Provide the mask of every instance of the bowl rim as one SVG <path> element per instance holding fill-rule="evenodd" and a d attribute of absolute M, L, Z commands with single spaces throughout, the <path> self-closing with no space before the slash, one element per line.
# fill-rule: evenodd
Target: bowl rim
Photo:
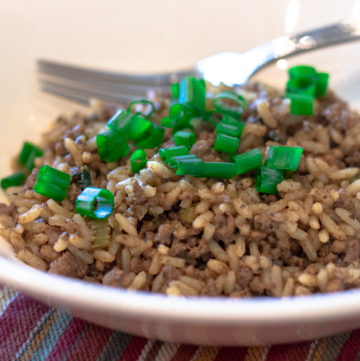
<path fill-rule="evenodd" d="M 233 298 L 173 297 L 145 292 L 137 292 L 95 284 L 61 276 L 56 276 L 36 270 L 24 264 L 18 263 L 0 256 L 0 281 L 23 292 L 44 300 L 54 306 L 54 299 L 61 309 L 68 310 L 70 306 L 99 311 L 103 309 L 108 314 L 114 314 L 125 317 L 142 318 L 149 320 L 184 323 L 219 324 L 260 325 L 299 323 L 314 323 L 322 321 L 337 321 L 360 316 L 360 290 L 350 290 L 337 293 L 312 295 L 302 297 L 296 296 L 285 298 L 273 298 L 263 297 L 244 299 Z"/>

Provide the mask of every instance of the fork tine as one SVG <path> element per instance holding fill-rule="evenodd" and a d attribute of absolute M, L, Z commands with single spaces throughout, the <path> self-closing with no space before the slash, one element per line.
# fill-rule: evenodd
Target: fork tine
<path fill-rule="evenodd" d="M 105 80 L 113 82 L 154 86 L 169 85 L 174 82 L 178 81 L 182 77 L 195 74 L 195 70 L 190 70 L 173 73 L 147 75 L 129 74 L 110 72 L 84 68 L 40 59 L 38 62 L 38 69 L 40 73 L 52 75 L 57 74 L 62 77 L 77 75 L 87 78 L 92 78 Z"/>
<path fill-rule="evenodd" d="M 147 97 L 147 93 L 142 96 L 137 96 L 121 93 L 112 92 L 108 92 L 101 90 L 92 89 L 80 87 L 73 86 L 66 84 L 60 84 L 56 82 L 46 81 L 41 81 L 41 90 L 54 95 L 58 95 L 67 99 L 73 101 L 83 104 L 89 105 L 89 99 L 96 98 L 110 103 L 123 104 L 128 102 L 134 100 L 142 99 Z"/>

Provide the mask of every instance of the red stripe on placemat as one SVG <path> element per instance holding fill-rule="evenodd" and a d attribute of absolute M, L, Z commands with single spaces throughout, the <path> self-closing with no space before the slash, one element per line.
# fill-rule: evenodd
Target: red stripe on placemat
<path fill-rule="evenodd" d="M 136 337 L 134 336 L 122 355 L 118 361 L 136 361 L 140 356 L 145 346 L 148 342 L 148 339 L 140 337 Z"/>
<path fill-rule="evenodd" d="M 50 308 L 44 304 L 38 302 L 20 293 L 8 306 L 0 318 L 0 335 L 1 339 L 0 350 L 0 360 L 9 360 L 14 358 L 16 354 L 29 337 L 31 333 L 35 328 L 38 323 L 46 313 L 50 311 Z"/>
<path fill-rule="evenodd" d="M 91 324 L 89 328 L 82 334 L 80 340 L 76 344 L 67 357 L 65 361 L 75 361 L 84 360 L 88 361 L 97 360 L 110 338 L 114 331 Z"/>
<path fill-rule="evenodd" d="M 248 348 L 244 347 L 222 347 L 219 351 L 214 361 L 244 361 L 247 354 L 247 352 Z"/>
<path fill-rule="evenodd" d="M 313 342 L 303 342 L 301 343 L 271 346 L 269 351 L 265 360 L 268 361 L 290 361 L 305 360 L 309 353 L 311 344 Z"/>
<path fill-rule="evenodd" d="M 171 359 L 170 361 L 188 361 L 192 359 L 198 349 L 198 346 L 190 345 L 180 345 L 178 349 Z"/>
<path fill-rule="evenodd" d="M 360 329 L 358 329 L 353 331 L 351 335 L 342 347 L 338 357 L 336 361 L 344 361 L 355 360 L 355 358 L 359 350 L 360 346 Z"/>
<path fill-rule="evenodd" d="M 59 361 L 63 359 L 66 354 L 71 348 L 87 324 L 87 322 L 76 318 L 73 318 L 70 322 L 67 327 L 63 333 L 59 338 L 48 357 L 47 360 L 55 361 Z"/>

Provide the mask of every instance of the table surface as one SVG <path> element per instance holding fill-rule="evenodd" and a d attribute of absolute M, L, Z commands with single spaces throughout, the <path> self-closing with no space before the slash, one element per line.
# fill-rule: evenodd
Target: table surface
<path fill-rule="evenodd" d="M 0 360 L 5 361 L 15 360 L 28 361 L 96 361 L 222 361 L 333 361 L 354 361 L 360 359 L 360 329 L 313 341 L 284 345 L 256 347 L 217 347 L 185 345 L 142 338 L 100 327 L 56 310 L 36 301 L 31 298 L 8 287 L 0 287 Z"/>

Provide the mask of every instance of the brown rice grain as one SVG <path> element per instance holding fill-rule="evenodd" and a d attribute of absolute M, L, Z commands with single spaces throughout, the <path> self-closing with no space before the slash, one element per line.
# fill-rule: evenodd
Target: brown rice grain
<path fill-rule="evenodd" d="M 234 199 L 232 203 L 235 209 L 238 213 L 241 216 L 245 218 L 251 219 L 253 218 L 253 214 L 249 207 L 240 199 L 238 198 L 239 199 Z"/>
<path fill-rule="evenodd" d="M 329 233 L 327 229 L 322 229 L 319 233 L 319 238 L 320 242 L 324 243 L 324 244 L 328 242 L 330 238 L 329 235 Z"/>
<path fill-rule="evenodd" d="M 288 297 L 292 296 L 294 291 L 294 287 L 295 283 L 293 278 L 291 277 L 287 278 L 287 279 L 282 292 L 282 297 Z"/>
<path fill-rule="evenodd" d="M 19 216 L 19 223 L 23 224 L 32 222 L 40 216 L 42 209 L 43 208 L 39 205 L 34 205 L 29 211 Z"/>
<path fill-rule="evenodd" d="M 360 222 L 356 219 L 355 215 L 351 214 L 350 212 L 343 208 L 336 208 L 335 211 L 338 216 L 345 222 L 354 229 L 356 230 L 360 230 Z"/>
<path fill-rule="evenodd" d="M 180 258 L 173 257 L 162 255 L 160 255 L 160 263 L 166 265 L 170 265 L 176 268 L 184 268 L 185 266 L 185 260 Z"/>
<path fill-rule="evenodd" d="M 211 253 L 213 253 L 213 254 L 217 260 L 224 262 L 229 262 L 229 259 L 227 254 L 219 244 L 213 240 L 209 240 L 208 242 L 208 246 Z"/>
<path fill-rule="evenodd" d="M 226 251 L 229 261 L 229 265 L 232 271 L 236 274 L 239 272 L 239 258 L 237 254 L 236 253 L 236 246 L 233 244 L 231 244 L 227 246 Z"/>
<path fill-rule="evenodd" d="M 80 250 L 76 247 L 69 243 L 67 248 L 74 257 L 82 261 L 87 264 L 91 264 L 94 263 L 94 260 L 92 256 L 88 253 L 84 251 Z"/>
<path fill-rule="evenodd" d="M 328 276 L 327 272 L 325 268 L 323 268 L 318 272 L 317 277 L 317 281 L 319 288 L 321 292 L 325 292 L 328 282 Z"/>
<path fill-rule="evenodd" d="M 149 269 L 149 274 L 151 275 L 155 275 L 159 273 L 161 271 L 162 265 L 160 262 L 160 254 L 157 252 L 156 252 L 151 261 L 151 263 Z"/>
<path fill-rule="evenodd" d="M 182 283 L 187 285 L 198 292 L 200 292 L 206 288 L 206 284 L 201 280 L 196 279 L 188 276 L 180 276 L 179 279 Z"/>
<path fill-rule="evenodd" d="M 270 111 L 269 107 L 266 102 L 259 102 L 257 105 L 257 110 L 259 114 L 259 115 L 263 120 L 264 124 L 270 128 L 274 128 L 277 127 L 277 122 Z"/>
<path fill-rule="evenodd" d="M 18 258 L 28 265 L 39 270 L 44 271 L 47 269 L 47 266 L 45 262 L 35 255 L 29 251 L 25 250 L 20 250 L 20 251 L 17 255 Z"/>
<path fill-rule="evenodd" d="M 236 279 L 235 273 L 233 271 L 229 271 L 226 278 L 224 286 L 224 293 L 228 295 L 235 291 L 235 287 Z"/>
<path fill-rule="evenodd" d="M 206 224 L 211 222 L 214 218 L 214 213 L 210 211 L 208 211 L 204 213 L 198 216 L 197 216 L 193 222 L 193 227 L 196 228 L 201 228 L 205 226 Z"/>
<path fill-rule="evenodd" d="M 326 229 L 337 239 L 340 240 L 344 240 L 346 237 L 345 233 L 341 230 L 341 229 L 329 216 L 329 215 L 323 213 L 319 215 L 321 222 Z"/>
<path fill-rule="evenodd" d="M 219 294 L 222 294 L 224 290 L 225 283 L 227 278 L 227 274 L 223 273 L 225 274 L 221 274 L 216 278 L 215 282 L 215 285 Z"/>
<path fill-rule="evenodd" d="M 209 223 L 207 223 L 204 227 L 203 238 L 204 240 L 209 241 L 213 236 L 215 232 L 216 228 L 213 224 Z"/>
<path fill-rule="evenodd" d="M 120 230 L 123 230 L 130 235 L 136 237 L 138 236 L 137 230 L 136 229 L 127 218 L 118 213 L 116 213 L 115 216 L 117 222 L 119 226 Z"/>
<path fill-rule="evenodd" d="M 212 259 L 207 262 L 207 267 L 209 267 L 209 268 L 217 273 L 222 274 L 220 273 L 225 273 L 227 274 L 230 270 L 229 265 L 228 267 L 225 263 L 218 260 L 214 260 Z"/>
<path fill-rule="evenodd" d="M 283 283 L 281 274 L 281 270 L 279 266 L 277 265 L 273 265 L 271 268 L 271 280 L 275 285 L 274 289 L 272 289 L 272 294 L 276 297 L 281 297 L 283 289 Z"/>
<path fill-rule="evenodd" d="M 309 219 L 309 224 L 311 228 L 316 229 L 320 229 L 320 225 L 319 221 L 315 216 L 311 216 Z"/>
<path fill-rule="evenodd" d="M 136 276 L 130 285 L 129 284 L 128 290 L 138 290 L 142 288 L 146 283 L 146 273 L 143 271 L 140 272 L 140 273 L 136 275 Z"/>
<path fill-rule="evenodd" d="M 95 250 L 93 253 L 93 257 L 97 260 L 107 263 L 110 263 L 114 261 L 115 259 L 115 255 L 112 254 L 107 251 L 103 250 Z"/>
<path fill-rule="evenodd" d="M 69 243 L 69 238 L 68 234 L 64 232 L 64 233 L 61 234 L 59 238 L 54 245 L 54 250 L 57 252 L 61 252 L 65 250 L 68 246 L 70 242 Z"/>
<path fill-rule="evenodd" d="M 64 143 L 65 148 L 67 149 L 74 159 L 76 164 L 78 167 L 82 167 L 83 165 L 82 153 L 80 149 L 76 143 L 71 139 L 69 138 L 65 138 Z"/>
<path fill-rule="evenodd" d="M 152 247 L 153 246 L 153 242 L 149 240 L 140 240 L 139 244 L 136 246 L 132 248 L 129 249 L 130 253 L 133 257 L 138 256 L 148 249 Z"/>
<path fill-rule="evenodd" d="M 170 178 L 174 176 L 174 172 L 161 163 L 154 161 L 148 161 L 147 163 L 147 167 L 156 175 L 161 178 Z"/>
<path fill-rule="evenodd" d="M 62 215 L 63 217 L 68 218 L 72 218 L 73 214 L 69 211 L 65 209 L 65 208 L 61 206 L 53 200 L 51 199 L 50 199 L 46 202 L 48 207 L 48 208 L 56 214 Z"/>

